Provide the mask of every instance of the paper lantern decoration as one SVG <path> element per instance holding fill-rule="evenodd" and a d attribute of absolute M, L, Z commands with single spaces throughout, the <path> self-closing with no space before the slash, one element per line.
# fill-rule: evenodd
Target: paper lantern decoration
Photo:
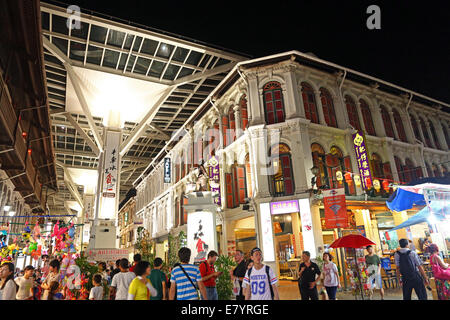
<path fill-rule="evenodd" d="M 353 176 L 355 183 L 356 186 L 361 186 L 361 180 L 359 175 L 354 175 L 354 178 Z"/>
<path fill-rule="evenodd" d="M 376 191 L 378 192 L 381 188 L 380 181 L 377 179 L 376 178 L 373 182 L 373 185 Z"/>
<path fill-rule="evenodd" d="M 347 184 L 351 184 L 352 182 L 352 174 L 350 172 L 346 172 L 344 176 L 345 180 L 347 183 Z"/>
<path fill-rule="evenodd" d="M 372 186 L 372 182 L 370 177 L 366 177 L 365 180 L 365 184 L 367 189 L 370 189 Z"/>
<path fill-rule="evenodd" d="M 389 181 L 387 180 L 383 180 L 382 185 L 383 189 L 387 192 L 389 192 Z"/>
<path fill-rule="evenodd" d="M 337 181 L 342 182 L 343 180 L 343 176 L 341 171 L 336 171 L 336 177 Z"/>

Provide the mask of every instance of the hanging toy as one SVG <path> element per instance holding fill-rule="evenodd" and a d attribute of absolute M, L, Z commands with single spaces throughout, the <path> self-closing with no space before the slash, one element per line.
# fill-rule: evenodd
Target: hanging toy
<path fill-rule="evenodd" d="M 41 231 L 38 223 L 36 221 L 36 224 L 33 230 L 33 234 L 35 241 L 39 241 L 38 240 L 41 236 Z"/>
<path fill-rule="evenodd" d="M 30 240 L 31 234 L 31 230 L 29 226 L 28 225 L 28 221 L 26 221 L 25 226 L 24 233 L 22 233 L 22 236 L 25 241 Z"/>

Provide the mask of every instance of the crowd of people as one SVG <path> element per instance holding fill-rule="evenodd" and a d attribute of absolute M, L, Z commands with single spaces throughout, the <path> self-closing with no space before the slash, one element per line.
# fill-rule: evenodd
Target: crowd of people
<path fill-rule="evenodd" d="M 218 300 L 216 281 L 223 273 L 216 271 L 214 265 L 218 257 L 217 251 L 209 251 L 207 259 L 198 265 L 190 264 L 191 250 L 185 247 L 179 250 L 178 255 L 180 262 L 174 265 L 167 276 L 163 271 L 163 260 L 157 257 L 153 262 L 153 269 L 148 261 L 143 261 L 140 254 L 134 254 L 132 265 L 126 258 L 117 260 L 114 266 L 109 266 L 104 262 L 98 262 L 98 272 L 92 278 L 92 285 L 88 300 Z M 64 300 L 64 291 L 60 282 L 61 259 L 49 260 L 49 256 L 43 256 L 43 268 L 35 268 L 29 264 L 22 271 L 15 269 L 13 262 L 4 263 L 0 268 L 0 300 Z M 262 264 L 263 258 L 262 251 L 258 248 L 253 248 L 247 260 L 242 251 L 236 250 L 234 257 L 236 265 L 230 272 L 235 300 L 279 300 L 278 279 L 273 269 L 268 265 Z M 329 300 L 335 300 L 337 291 L 341 287 L 339 271 L 333 260 L 333 255 L 328 252 L 324 252 L 320 260 L 312 261 L 308 251 L 303 251 L 299 272 L 298 286 L 302 300 L 319 300 L 318 286 L 323 287 Z M 429 280 L 423 268 L 423 262 L 414 250 L 410 249 L 408 240 L 402 238 L 399 242 L 400 247 L 395 254 L 396 271 L 403 291 L 403 298 L 409 301 L 413 289 L 421 300 L 427 299 L 426 286 L 429 287 Z M 371 297 L 374 290 L 380 290 L 381 300 L 385 296 L 381 280 L 381 258 L 375 254 L 372 246 L 367 246 L 366 264 L 375 273 L 371 285 Z M 441 272 L 435 278 L 450 279 L 450 267 L 441 259 L 437 245 L 429 244 L 430 262 L 435 273 Z"/>

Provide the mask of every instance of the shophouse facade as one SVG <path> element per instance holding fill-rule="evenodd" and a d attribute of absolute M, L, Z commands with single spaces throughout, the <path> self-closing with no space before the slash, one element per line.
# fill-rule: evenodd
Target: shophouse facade
<path fill-rule="evenodd" d="M 313 257 L 341 234 L 358 231 L 375 241 L 379 251 L 383 246 L 383 228 L 389 229 L 408 218 L 408 212 L 390 213 L 384 203 L 396 184 L 412 182 L 415 178 L 447 175 L 450 168 L 449 137 L 450 114 L 440 109 L 448 105 L 380 80 L 297 51 L 241 62 L 230 72 L 188 122 L 180 135 L 165 152 L 164 157 L 171 159 L 171 183 L 164 183 L 165 168 L 163 159 L 149 167 L 136 182 L 136 212 L 157 243 L 164 243 L 170 231 L 175 234 L 186 230 L 188 215 L 183 207 L 186 203 L 185 194 L 191 192 L 195 170 L 203 160 L 207 162 L 213 155 L 218 159 L 220 167 L 220 204 L 216 220 L 219 252 L 229 255 L 238 249 L 248 253 L 255 245 L 262 248 L 265 262 L 275 268 L 280 276 L 290 278 L 288 261 L 300 256 L 303 250 L 310 251 Z M 321 190 L 344 187 L 350 224 L 345 230 L 325 229 Z M 356 130 L 364 134 L 373 178 L 385 187 L 368 192 L 356 181 L 359 171 L 352 135 Z M 405 230 L 399 230 L 397 237 L 407 236 Z M 344 178 L 340 176 L 345 173 L 351 173 Z"/>

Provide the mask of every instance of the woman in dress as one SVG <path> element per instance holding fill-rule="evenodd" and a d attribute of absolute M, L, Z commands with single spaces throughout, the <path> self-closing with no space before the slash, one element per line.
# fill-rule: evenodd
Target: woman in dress
<path fill-rule="evenodd" d="M 329 300 L 336 300 L 336 293 L 338 288 L 340 288 L 340 281 L 338 271 L 336 264 L 332 261 L 333 257 L 330 253 L 326 252 L 323 255 L 323 262 L 324 260 L 323 268 L 324 280 L 324 284 Z"/>

